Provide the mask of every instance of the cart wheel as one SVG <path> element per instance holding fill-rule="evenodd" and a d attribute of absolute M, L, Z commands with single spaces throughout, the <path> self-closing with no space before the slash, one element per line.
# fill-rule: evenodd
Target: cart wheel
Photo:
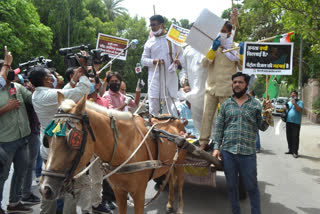
<path fill-rule="evenodd" d="M 239 184 L 238 186 L 239 190 L 238 188 L 239 194 L 239 198 L 240 200 L 244 200 L 248 197 L 244 184 L 240 175 L 239 176 Z"/>

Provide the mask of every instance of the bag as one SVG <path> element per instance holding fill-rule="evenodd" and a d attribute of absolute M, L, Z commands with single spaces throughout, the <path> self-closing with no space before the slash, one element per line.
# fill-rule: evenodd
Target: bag
<path fill-rule="evenodd" d="M 287 112 L 287 110 L 283 112 L 282 112 L 280 116 L 283 122 L 287 122 L 287 115 L 289 111 L 290 111 L 293 106 L 293 104 Z"/>

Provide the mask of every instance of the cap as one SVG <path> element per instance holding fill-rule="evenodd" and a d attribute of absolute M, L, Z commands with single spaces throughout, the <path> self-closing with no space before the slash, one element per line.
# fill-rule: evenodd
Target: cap
<path fill-rule="evenodd" d="M 19 74 L 20 72 L 20 68 L 16 68 L 14 71 L 15 75 Z"/>

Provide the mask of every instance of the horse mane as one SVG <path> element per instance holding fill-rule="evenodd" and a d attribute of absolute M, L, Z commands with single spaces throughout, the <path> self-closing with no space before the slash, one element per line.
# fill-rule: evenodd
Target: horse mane
<path fill-rule="evenodd" d="M 124 112 L 113 109 L 108 109 L 105 107 L 97 104 L 91 101 L 87 100 L 86 103 L 86 109 L 89 109 L 103 114 L 109 117 L 113 117 L 117 119 L 124 120 L 129 120 L 132 118 L 132 114 L 129 112 Z M 67 99 L 65 99 L 60 106 L 60 109 L 61 107 L 63 111 L 67 112 L 71 110 L 76 104 L 73 100 Z"/>

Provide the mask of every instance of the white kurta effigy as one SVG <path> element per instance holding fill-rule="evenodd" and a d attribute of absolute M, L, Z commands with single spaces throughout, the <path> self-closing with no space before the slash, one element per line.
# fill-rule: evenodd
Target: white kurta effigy
<path fill-rule="evenodd" d="M 171 59 L 169 53 L 169 47 L 168 42 L 166 38 L 166 34 L 158 37 L 154 36 L 148 39 L 144 46 L 144 50 L 141 61 L 142 65 L 148 67 L 148 97 L 153 98 L 160 99 L 165 97 L 164 92 L 164 88 L 168 91 L 168 95 L 173 98 L 177 98 L 178 86 L 178 79 L 177 75 L 175 71 L 169 71 L 169 67 L 171 64 Z M 183 67 L 183 52 L 182 48 L 172 43 L 172 58 L 175 58 L 179 49 L 180 49 L 178 57 Z M 165 63 L 163 70 L 158 67 L 152 84 L 151 86 L 151 81 L 153 76 L 156 65 L 152 64 L 154 59 L 163 59 Z M 160 75 L 160 70 L 164 71 L 164 75 Z"/>
<path fill-rule="evenodd" d="M 191 91 L 185 94 L 185 99 L 189 101 L 191 104 L 192 117 L 194 122 L 195 128 L 200 132 L 202 116 L 203 112 L 203 108 L 205 89 L 205 83 L 207 78 L 208 72 L 207 68 L 203 67 L 201 61 L 204 56 L 199 52 L 194 49 L 190 46 L 185 48 L 183 56 L 184 60 L 184 65 L 183 70 L 179 73 L 181 84 L 187 77 L 190 87 Z"/>

